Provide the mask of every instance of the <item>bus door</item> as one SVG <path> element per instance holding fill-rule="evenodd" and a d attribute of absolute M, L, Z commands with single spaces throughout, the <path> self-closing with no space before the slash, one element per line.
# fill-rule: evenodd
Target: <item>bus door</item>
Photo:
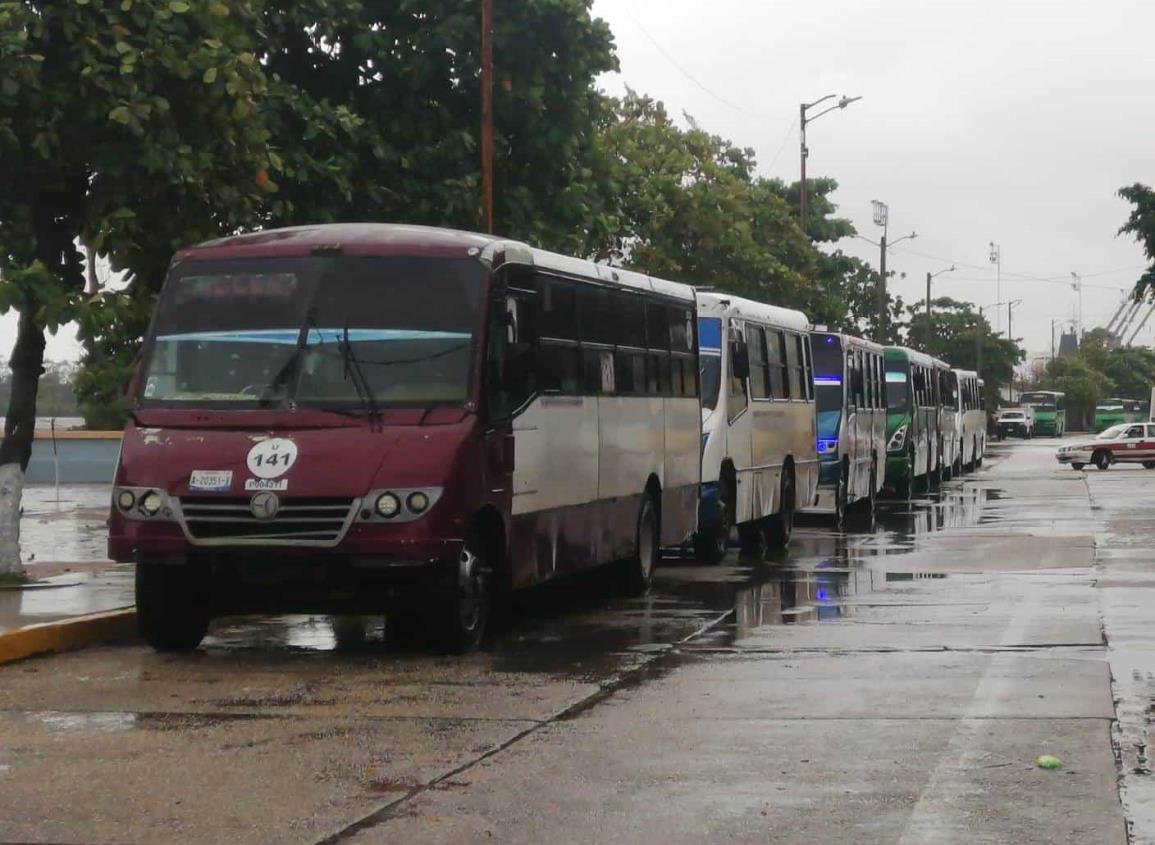
<path fill-rule="evenodd" d="M 734 467 L 737 481 L 735 516 L 737 522 L 748 521 L 753 518 L 753 475 L 752 440 L 753 436 L 752 417 L 747 386 L 750 368 L 749 347 L 747 343 L 742 322 L 731 317 L 727 322 L 726 338 L 728 356 L 725 387 L 728 455 Z"/>

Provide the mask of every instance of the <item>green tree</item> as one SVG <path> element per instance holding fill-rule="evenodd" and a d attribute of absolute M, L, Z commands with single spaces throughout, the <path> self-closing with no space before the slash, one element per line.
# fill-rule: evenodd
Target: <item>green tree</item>
<path fill-rule="evenodd" d="M 1072 419 L 1072 427 L 1088 428 L 1096 405 L 1114 394 L 1115 385 L 1100 372 L 1091 367 L 1080 355 L 1055 358 L 1049 363 L 1039 385 L 1041 389 L 1056 390 L 1065 393 L 1068 414 Z"/>
<path fill-rule="evenodd" d="M 281 189 L 270 205 L 267 222 L 275 225 L 329 221 L 400 221 L 476 229 L 483 225 L 478 144 L 480 75 L 479 6 L 457 0 L 302 0 L 266 6 L 261 29 L 268 36 L 262 57 L 271 81 L 266 102 L 275 149 L 273 175 Z M 595 144 L 603 105 L 594 83 L 599 74 L 618 68 L 608 24 L 590 15 L 591 0 L 496 0 L 494 42 L 495 194 L 497 229 L 503 234 L 564 251 L 584 251 L 593 235 L 607 231 L 598 172 L 605 173 Z"/>
<path fill-rule="evenodd" d="M 134 276 L 157 277 L 176 244 L 233 229 L 254 219 L 268 185 L 259 177 L 267 163 L 265 124 L 257 106 L 266 86 L 256 51 L 259 45 L 258 3 L 240 0 L 124 0 L 115 4 L 83 0 L 0 1 L 0 244 L 0 311 L 19 311 L 18 333 L 11 359 L 12 387 L 0 457 L 8 494 L 0 508 L 0 572 L 19 571 L 17 501 L 23 472 L 30 456 L 46 332 L 75 319 L 84 338 L 103 330 L 107 316 L 104 294 L 86 295 L 81 243 L 109 257 L 114 268 Z"/>
<path fill-rule="evenodd" d="M 243 227 L 371 220 L 482 228 L 478 142 L 480 80 L 478 6 L 453 0 L 296 0 L 260 6 L 258 62 L 268 82 L 256 103 L 269 135 L 267 165 L 255 175 L 268 195 L 258 217 L 237 221 Z M 587 255 L 612 229 L 608 168 L 598 143 L 599 130 L 609 116 L 594 84 L 597 75 L 617 67 L 608 26 L 590 15 L 588 0 L 497 0 L 495 12 L 495 166 L 497 227 L 500 233 L 562 251 Z M 89 336 L 91 350 L 77 383 L 89 425 L 113 427 L 122 411 L 123 392 L 168 261 L 176 249 L 216 234 L 213 219 L 150 239 L 127 292 L 107 295 L 117 315 Z M 166 208 L 150 205 L 141 218 L 168 219 Z"/>
<path fill-rule="evenodd" d="M 1155 298 L 1155 191 L 1143 184 L 1136 183 L 1119 189 L 1118 195 L 1132 203 L 1133 208 L 1126 223 L 1120 228 L 1119 233 L 1132 235 L 1141 245 L 1151 264 L 1137 281 L 1134 290 L 1135 299 L 1145 298 Z"/>

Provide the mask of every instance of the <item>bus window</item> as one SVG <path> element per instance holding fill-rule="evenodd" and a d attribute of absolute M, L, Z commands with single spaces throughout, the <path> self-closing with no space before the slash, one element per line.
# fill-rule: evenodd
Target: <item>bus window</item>
<path fill-rule="evenodd" d="M 746 337 L 750 363 L 750 373 L 749 378 L 751 399 L 766 399 L 770 397 L 766 357 L 765 330 L 759 326 L 747 324 L 746 329 Z"/>
<path fill-rule="evenodd" d="M 767 359 L 770 382 L 770 390 L 772 398 L 781 399 L 789 399 L 787 368 L 785 352 L 785 340 L 782 332 L 778 330 L 767 329 L 765 334 L 767 346 Z"/>
<path fill-rule="evenodd" d="M 818 412 L 841 411 L 843 404 L 843 354 L 840 338 L 832 335 L 819 337 L 813 347 L 814 359 L 814 379 L 816 408 Z"/>
<path fill-rule="evenodd" d="M 722 323 L 719 318 L 699 318 L 700 371 L 702 407 L 713 411 L 717 406 L 721 383 L 721 361 Z"/>
<path fill-rule="evenodd" d="M 893 413 L 902 412 L 910 410 L 911 397 L 908 387 L 909 372 L 904 363 L 894 362 L 889 364 L 886 373 L 886 391 L 888 411 Z"/>
<path fill-rule="evenodd" d="M 727 409 L 728 419 L 733 421 L 747 408 L 748 402 L 746 391 L 746 379 L 743 371 L 747 365 L 745 347 L 741 340 L 741 334 L 734 327 L 729 344 L 729 363 Z"/>
<path fill-rule="evenodd" d="M 813 386 L 813 369 L 811 357 L 811 339 L 810 335 L 805 335 L 800 337 L 803 356 L 803 364 L 804 368 L 803 377 L 803 383 L 806 393 L 806 398 L 811 401 L 814 399 Z"/>
<path fill-rule="evenodd" d="M 491 418 L 497 420 L 506 419 L 529 400 L 535 389 L 533 358 L 534 354 L 529 304 L 526 298 L 514 294 L 494 299 L 490 311 L 490 324 L 488 334 L 487 375 L 486 393 Z"/>
<path fill-rule="evenodd" d="M 803 370 L 802 366 L 800 336 L 795 334 L 789 334 L 786 338 L 786 351 L 787 373 L 789 388 L 789 399 L 805 399 L 805 393 L 802 387 L 802 376 Z"/>

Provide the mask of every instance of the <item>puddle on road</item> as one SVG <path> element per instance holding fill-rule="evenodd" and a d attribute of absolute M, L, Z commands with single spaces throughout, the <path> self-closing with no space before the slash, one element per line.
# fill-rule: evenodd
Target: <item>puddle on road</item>
<path fill-rule="evenodd" d="M 903 570 L 900 560 L 937 532 L 980 525 L 986 515 L 986 506 L 999 492 L 970 485 L 947 485 L 940 491 L 907 503 L 883 503 L 870 529 L 835 531 L 816 523 L 798 529 L 788 553 L 775 560 L 745 559 L 735 551 L 719 566 L 705 566 L 683 556 L 668 558 L 657 572 L 654 589 L 644 599 L 626 600 L 617 597 L 612 579 L 600 571 L 566 579 L 518 595 L 511 627 L 496 635 L 485 653 L 477 657 L 499 671 L 560 673 L 577 678 L 600 678 L 629 662 L 642 662 L 730 613 L 722 639 L 732 639 L 754 629 L 779 625 L 818 623 L 850 617 L 863 596 L 887 590 L 890 583 L 944 577 L 942 573 Z M 438 659 L 416 646 L 397 648 L 386 642 L 383 616 L 340 617 L 316 615 L 232 618 L 215 624 L 205 648 L 306 654 L 389 655 L 400 660 Z"/>

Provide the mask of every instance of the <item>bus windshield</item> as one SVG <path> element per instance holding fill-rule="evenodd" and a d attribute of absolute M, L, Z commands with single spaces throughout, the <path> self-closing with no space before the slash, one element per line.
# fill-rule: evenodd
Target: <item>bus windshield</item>
<path fill-rule="evenodd" d="M 840 340 L 837 336 L 815 334 L 812 338 L 812 348 L 814 360 L 814 381 L 817 412 L 841 411 L 843 407 L 843 353 Z"/>
<path fill-rule="evenodd" d="M 183 263 L 171 271 L 159 303 L 143 381 L 142 405 L 172 407 L 274 407 L 290 402 L 313 407 L 357 407 L 367 404 L 366 392 L 380 404 L 422 404 L 466 401 L 469 391 L 470 362 L 483 289 L 484 268 L 474 260 L 415 257 L 302 257 Z"/>
<path fill-rule="evenodd" d="M 888 361 L 886 375 L 886 392 L 888 412 L 893 413 L 908 411 L 910 407 L 910 395 L 908 383 L 909 377 L 909 364 Z"/>
<path fill-rule="evenodd" d="M 1026 405 L 1043 410 L 1056 410 L 1056 399 L 1055 395 L 1047 393 L 1023 393 L 1020 397 L 1020 403 Z"/>

